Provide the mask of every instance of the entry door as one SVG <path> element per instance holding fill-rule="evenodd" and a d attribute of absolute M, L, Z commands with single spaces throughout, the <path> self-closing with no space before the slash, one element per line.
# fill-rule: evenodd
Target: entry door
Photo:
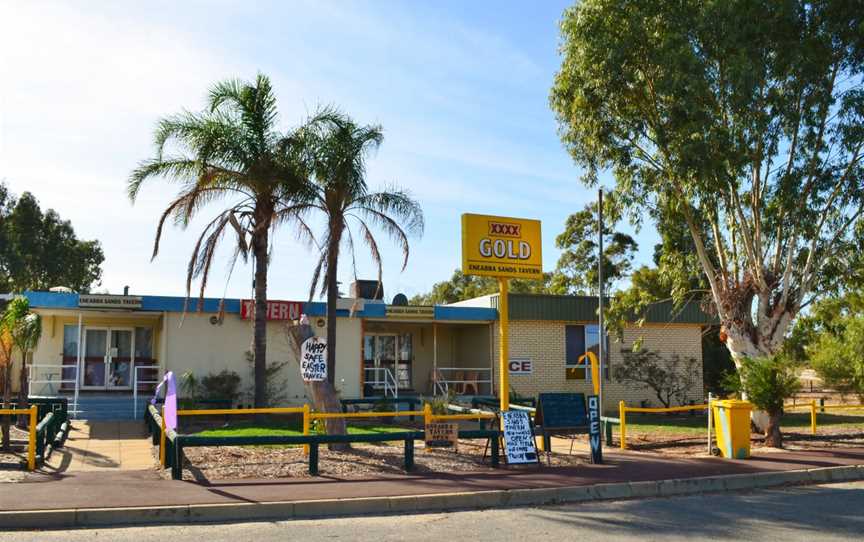
<path fill-rule="evenodd" d="M 85 339 L 82 377 L 82 389 L 131 389 L 132 379 L 132 368 L 134 360 L 134 333 L 132 329 L 112 328 L 86 328 L 84 335 Z"/>
<path fill-rule="evenodd" d="M 411 389 L 411 375 L 410 368 L 411 358 L 410 353 L 411 347 L 409 334 L 407 341 L 405 337 L 394 334 L 366 334 L 364 342 L 366 367 L 385 368 L 395 377 L 399 389 Z M 374 375 L 375 380 L 368 382 L 376 389 L 384 389 L 383 375 L 376 371 Z"/>
<path fill-rule="evenodd" d="M 85 328 L 85 339 L 82 377 L 82 389 L 105 389 L 107 381 L 106 374 L 106 368 L 108 357 L 108 328 Z"/>
<path fill-rule="evenodd" d="M 110 331 L 110 348 L 108 354 L 108 370 L 107 389 L 131 389 L 132 384 L 133 350 L 133 329 L 116 329 L 112 328 Z"/>

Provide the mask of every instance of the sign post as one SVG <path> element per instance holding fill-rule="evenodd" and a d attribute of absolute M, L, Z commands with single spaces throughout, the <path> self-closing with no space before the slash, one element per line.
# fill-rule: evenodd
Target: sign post
<path fill-rule="evenodd" d="M 587 398 L 587 409 L 589 425 L 589 437 L 591 453 L 591 462 L 594 464 L 602 464 L 602 437 L 600 407 L 599 395 L 589 395 Z"/>
<path fill-rule="evenodd" d="M 499 315 L 499 375 L 500 403 L 499 407 L 502 412 L 509 411 L 509 309 L 508 305 L 509 279 L 505 278 L 499 278 L 499 305 L 498 309 Z"/>
<path fill-rule="evenodd" d="M 541 221 L 525 219 L 471 214 L 462 214 L 462 270 L 465 275 L 489 276 L 497 278 L 499 283 L 498 311 L 499 315 L 499 383 L 500 409 L 503 413 L 509 410 L 509 322 L 508 295 L 510 278 L 543 279 Z"/>

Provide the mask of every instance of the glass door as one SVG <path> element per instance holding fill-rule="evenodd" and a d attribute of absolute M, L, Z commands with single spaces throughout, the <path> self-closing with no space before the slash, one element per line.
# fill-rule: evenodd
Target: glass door
<path fill-rule="evenodd" d="M 133 349 L 133 329 L 112 329 L 110 331 L 110 348 L 108 354 L 108 372 L 107 389 L 131 389 L 132 383 Z"/>
<path fill-rule="evenodd" d="M 87 328 L 85 331 L 85 337 L 82 379 L 82 389 L 104 389 L 106 386 L 106 367 L 108 359 L 108 329 Z"/>
<path fill-rule="evenodd" d="M 411 363 L 413 355 L 410 334 L 401 335 L 393 334 L 365 334 L 364 339 L 364 366 L 366 370 L 366 386 L 375 391 L 382 391 L 385 386 L 384 381 L 385 377 L 382 369 L 386 369 L 395 379 L 399 389 L 411 389 Z"/>

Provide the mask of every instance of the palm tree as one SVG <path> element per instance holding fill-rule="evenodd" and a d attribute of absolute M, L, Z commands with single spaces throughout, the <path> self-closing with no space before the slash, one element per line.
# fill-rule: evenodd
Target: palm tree
<path fill-rule="evenodd" d="M 21 354 L 21 364 L 19 376 L 18 408 L 23 409 L 28 408 L 28 376 L 27 361 L 31 352 L 35 349 L 42 334 L 42 323 L 41 316 L 30 311 L 29 300 L 22 296 L 15 298 L 9 303 L 3 316 L 11 335 L 12 344 Z M 19 427 L 27 427 L 28 417 L 19 415 L 18 422 Z"/>
<path fill-rule="evenodd" d="M 164 211 L 158 223 L 152 258 L 158 254 L 164 223 L 170 218 L 183 229 L 208 204 L 221 202 L 227 205 L 207 223 L 198 238 L 189 260 L 186 281 L 187 301 L 191 293 L 193 279 L 200 278 L 198 310 L 202 310 L 204 293 L 216 250 L 227 231 L 235 238 L 229 271 L 240 257 L 245 263 L 251 253 L 254 265 L 254 401 L 256 407 L 266 406 L 266 322 L 267 274 L 272 230 L 281 222 L 280 216 L 308 183 L 302 169 L 302 142 L 291 134 L 282 134 L 276 129 L 277 115 L 276 99 L 269 79 L 260 73 L 253 83 L 231 80 L 218 83 L 210 89 L 206 110 L 198 113 L 185 112 L 162 119 L 155 130 L 155 157 L 144 161 L 133 171 L 128 183 L 128 193 L 134 203 L 144 181 L 153 177 L 164 177 L 181 185 L 179 192 Z"/>
<path fill-rule="evenodd" d="M 335 385 L 336 333 L 336 307 L 338 295 L 337 271 L 340 252 L 343 246 L 349 250 L 356 277 L 355 236 L 352 225 L 368 248 L 372 259 L 377 268 L 379 284 L 382 276 L 382 260 L 378 242 L 373 233 L 373 227 L 380 229 L 392 238 L 403 252 L 402 271 L 406 267 L 409 254 L 409 235 L 422 235 L 424 224 L 422 209 L 408 193 L 394 186 L 370 193 L 366 180 L 366 160 L 383 142 L 382 128 L 378 125 L 359 126 L 350 117 L 336 111 L 324 111 L 317 116 L 317 122 L 308 124 L 302 136 L 309 152 L 307 166 L 312 178 L 306 200 L 292 207 L 287 214 L 301 218 L 311 212 L 320 212 L 326 220 L 326 237 L 320 245 L 321 253 L 313 273 L 309 295 L 310 301 L 321 283 L 321 293 L 327 293 L 327 354 L 328 380 Z"/>
<path fill-rule="evenodd" d="M 41 317 L 37 314 L 30 312 L 29 300 L 22 296 L 18 296 L 9 302 L 0 317 L 0 371 L 0 382 L 2 389 L 2 404 L 7 408 L 11 406 L 12 400 L 12 393 L 11 388 L 13 355 L 16 350 L 21 353 L 21 363 L 17 409 L 24 409 L 28 407 L 27 378 L 27 370 L 26 361 L 41 337 L 42 327 Z M 10 419 L 4 416 L 2 424 L 2 449 L 8 450 L 11 444 L 10 437 Z M 20 416 L 17 423 L 26 427 L 27 416 Z"/>
<path fill-rule="evenodd" d="M 0 401 L 0 408 L 9 408 L 11 405 L 12 393 L 11 388 L 12 368 L 14 345 L 10 326 L 11 318 L 7 318 L 7 311 L 0 315 L 0 395 L 2 395 L 2 401 Z M 10 427 L 10 417 L 3 416 L 0 422 L 0 440 L 2 440 L 1 450 L 6 451 L 11 448 Z"/>

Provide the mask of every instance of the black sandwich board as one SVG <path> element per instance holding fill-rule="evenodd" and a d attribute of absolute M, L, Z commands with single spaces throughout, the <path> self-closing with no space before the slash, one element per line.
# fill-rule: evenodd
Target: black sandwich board
<path fill-rule="evenodd" d="M 589 433 L 589 421 L 585 395 L 581 393 L 539 393 L 534 423 L 542 430 L 544 449 L 547 453 L 551 451 L 551 436 L 571 436 L 575 434 Z"/>

